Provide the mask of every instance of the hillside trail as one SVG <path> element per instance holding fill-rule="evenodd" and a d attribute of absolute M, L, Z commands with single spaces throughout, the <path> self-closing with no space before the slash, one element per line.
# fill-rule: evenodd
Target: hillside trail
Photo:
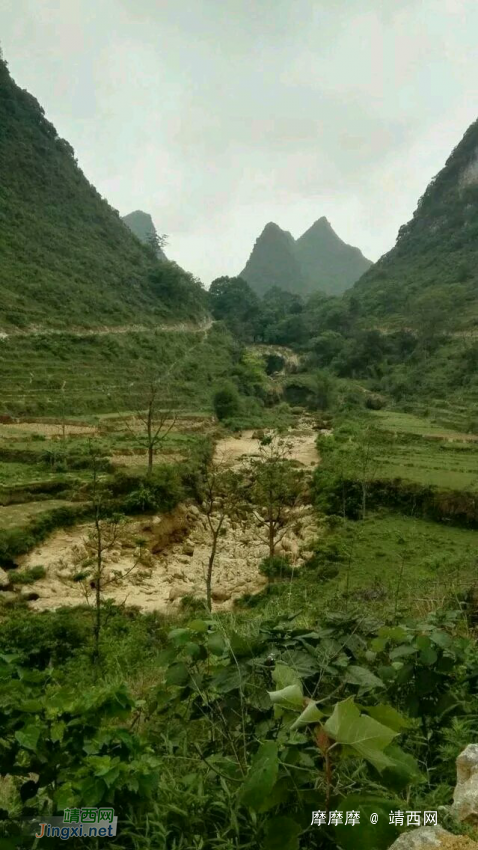
<path fill-rule="evenodd" d="M 178 333 L 207 333 L 215 323 L 210 317 L 204 321 L 199 323 L 188 322 L 176 323 L 161 323 L 150 326 L 135 324 L 119 326 L 105 326 L 97 328 L 80 328 L 76 327 L 59 329 L 34 326 L 24 329 L 9 331 L 0 330 L 0 341 L 13 337 L 69 335 L 78 337 L 116 335 L 131 333 L 154 333 L 158 331 Z"/>
<path fill-rule="evenodd" d="M 211 544 L 207 521 L 195 504 L 181 504 L 170 514 L 137 517 L 126 521 L 112 549 L 105 554 L 105 574 L 108 584 L 105 595 L 116 603 L 134 605 L 145 611 L 157 610 L 167 612 L 178 610 L 184 597 L 204 598 L 206 573 Z M 45 577 L 31 585 L 25 585 L 19 591 L 33 610 L 47 610 L 65 606 L 82 604 L 85 600 L 81 586 L 75 578 L 88 554 L 88 537 L 92 529 L 92 524 L 83 524 L 72 528 L 59 530 L 18 560 L 20 571 L 42 564 L 46 571 Z M 259 572 L 259 564 L 268 552 L 267 538 L 263 524 L 251 515 L 245 522 L 226 517 L 214 570 L 213 587 L 213 606 L 215 611 L 231 610 L 235 601 L 245 594 L 257 594 L 267 585 L 267 579 Z M 311 504 L 298 507 L 294 521 L 278 547 L 277 553 L 288 556 L 294 568 L 300 568 L 312 552 L 313 541 L 317 534 L 316 518 Z M 289 456 L 311 471 L 319 461 L 316 445 L 317 432 L 311 418 L 305 417 L 287 434 L 292 446 Z M 258 453 L 260 437 L 256 432 L 245 431 L 239 437 L 224 437 L 216 444 L 215 463 L 233 466 Z M 137 538 L 143 538 L 146 544 L 137 568 L 131 569 L 139 556 Z"/>

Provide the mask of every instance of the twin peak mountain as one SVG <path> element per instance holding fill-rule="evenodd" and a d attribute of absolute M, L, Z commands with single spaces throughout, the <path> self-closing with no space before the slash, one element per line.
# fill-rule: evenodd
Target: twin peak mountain
<path fill-rule="evenodd" d="M 262 295 L 272 287 L 278 287 L 289 292 L 306 295 L 319 291 L 332 295 L 339 295 L 352 286 L 372 264 L 359 249 L 345 244 L 334 231 L 326 217 L 321 217 L 296 241 L 291 234 L 272 222 L 268 223 L 257 240 L 245 267 L 240 276 L 245 279 L 257 294 Z"/>

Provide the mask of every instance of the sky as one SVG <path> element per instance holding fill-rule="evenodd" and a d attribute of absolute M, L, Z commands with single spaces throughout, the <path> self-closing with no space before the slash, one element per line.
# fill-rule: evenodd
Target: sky
<path fill-rule="evenodd" d="M 411 217 L 420 196 L 476 116 L 478 3 L 471 0 L 132 0 L 0 0 L 0 43 L 15 81 L 36 96 L 59 133 L 71 143 L 84 174 L 122 215 L 139 208 L 151 214 L 159 232 L 169 234 L 168 255 L 208 284 L 215 276 L 240 274 L 256 239 L 267 222 L 274 221 L 297 237 L 324 214 L 340 237 L 374 261 L 393 246 L 399 227 Z"/>

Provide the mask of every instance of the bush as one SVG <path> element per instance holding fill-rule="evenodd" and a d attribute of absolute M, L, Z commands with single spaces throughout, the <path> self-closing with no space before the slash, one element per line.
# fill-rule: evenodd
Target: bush
<path fill-rule="evenodd" d="M 240 401 L 238 392 L 233 384 L 227 384 L 215 392 L 213 399 L 214 410 L 219 421 L 233 418 L 239 414 L 240 410 Z"/>
<path fill-rule="evenodd" d="M 46 571 L 44 567 L 39 565 L 21 572 L 12 571 L 10 575 L 10 580 L 12 584 L 21 585 L 33 584 L 35 582 L 45 577 Z"/>
<path fill-rule="evenodd" d="M 293 570 L 290 564 L 289 559 L 281 556 L 276 555 L 272 557 L 265 557 L 259 566 L 259 571 L 264 575 L 270 579 L 280 579 L 289 577 L 293 574 Z"/>
<path fill-rule="evenodd" d="M 150 477 L 139 480 L 139 486 L 126 496 L 123 503 L 123 508 L 126 513 L 157 511 L 169 512 L 183 499 L 184 495 L 180 474 L 177 467 L 170 465 L 157 466 Z"/>

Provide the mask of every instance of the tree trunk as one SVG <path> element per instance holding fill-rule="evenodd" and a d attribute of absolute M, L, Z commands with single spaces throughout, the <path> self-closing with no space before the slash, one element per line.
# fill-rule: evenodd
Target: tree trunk
<path fill-rule="evenodd" d="M 100 521 L 97 513 L 95 521 L 97 540 L 97 568 L 95 580 L 95 607 L 94 636 L 93 659 L 95 665 L 99 664 L 100 654 L 101 611 L 101 588 L 102 566 L 102 539 Z"/>
<path fill-rule="evenodd" d="M 269 521 L 269 558 L 273 558 L 275 554 L 275 530 L 273 521 Z"/>
<path fill-rule="evenodd" d="M 153 425 L 153 409 L 151 401 L 148 407 L 147 424 L 148 459 L 148 464 L 147 475 L 151 476 L 153 468 L 154 452 Z"/>
<path fill-rule="evenodd" d="M 213 568 L 217 547 L 217 541 L 220 529 L 219 529 L 213 533 L 213 539 L 211 551 L 209 559 L 206 580 L 206 602 L 207 608 L 211 613 L 212 607 L 212 580 Z"/>
<path fill-rule="evenodd" d="M 365 483 L 363 483 L 362 486 L 362 520 L 364 521 L 366 517 L 366 509 L 367 491 L 367 487 Z"/>

